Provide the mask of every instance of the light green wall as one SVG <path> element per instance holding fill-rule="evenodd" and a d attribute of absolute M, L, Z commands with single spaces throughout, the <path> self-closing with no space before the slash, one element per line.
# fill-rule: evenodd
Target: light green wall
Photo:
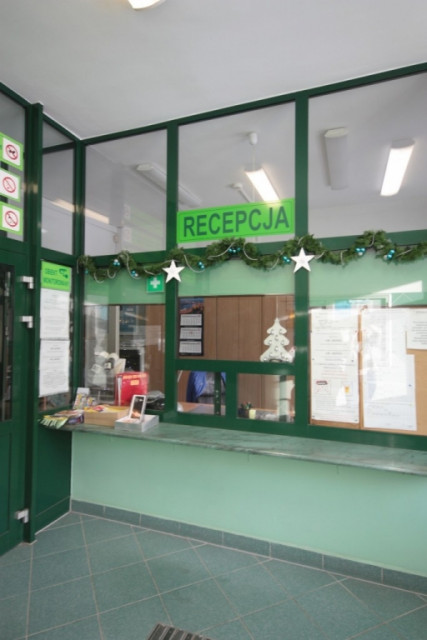
<path fill-rule="evenodd" d="M 410 475 L 232 452 L 76 432 L 73 436 L 72 499 L 94 503 L 252 537 L 397 570 L 427 576 L 427 556 L 424 551 L 427 532 L 427 478 Z"/>

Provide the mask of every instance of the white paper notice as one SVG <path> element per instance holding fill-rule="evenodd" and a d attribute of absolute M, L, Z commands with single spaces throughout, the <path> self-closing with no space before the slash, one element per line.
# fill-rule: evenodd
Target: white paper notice
<path fill-rule="evenodd" d="M 407 337 L 407 349 L 427 349 L 427 309 L 412 309 L 408 312 L 409 314 Z"/>
<path fill-rule="evenodd" d="M 362 339 L 364 422 L 364 428 L 416 431 L 415 390 L 415 368 L 414 357 L 406 354 L 406 330 L 408 319 L 407 311 L 403 309 L 391 309 L 371 310 L 367 309 L 362 312 Z"/>
<path fill-rule="evenodd" d="M 69 392 L 70 340 L 41 340 L 40 345 L 39 384 L 39 397 L 61 393 Z"/>
<path fill-rule="evenodd" d="M 311 370 L 311 418 L 315 420 L 323 420 L 331 422 L 344 422 L 353 424 L 359 422 L 358 349 L 358 311 L 354 309 L 316 309 L 311 311 L 311 340 L 310 344 Z"/>
<path fill-rule="evenodd" d="M 44 288 L 41 289 L 40 309 L 40 339 L 69 339 L 70 300 L 70 296 L 69 292 Z"/>

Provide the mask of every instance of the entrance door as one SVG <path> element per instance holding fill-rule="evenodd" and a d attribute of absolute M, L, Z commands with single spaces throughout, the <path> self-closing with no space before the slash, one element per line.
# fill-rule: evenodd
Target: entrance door
<path fill-rule="evenodd" d="M 23 535 L 24 518 L 20 520 L 16 518 L 17 512 L 25 510 L 25 486 L 27 414 L 26 410 L 28 405 L 29 337 L 32 330 L 21 318 L 27 316 L 30 300 L 28 286 L 19 279 L 25 274 L 26 258 L 22 255 L 2 251 L 0 266 L 0 554 L 22 541 Z"/>

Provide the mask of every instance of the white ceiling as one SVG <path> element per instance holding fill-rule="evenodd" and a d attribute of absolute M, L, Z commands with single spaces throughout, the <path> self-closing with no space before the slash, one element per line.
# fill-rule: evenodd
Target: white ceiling
<path fill-rule="evenodd" d="M 2 64 L 2 82 L 29 101 L 42 103 L 46 113 L 82 138 L 146 125 L 196 113 L 378 72 L 427 60 L 427 6 L 424 0 L 167 0 L 157 7 L 142 11 L 133 11 L 126 0 L 0 0 L 1 22 L 0 53 Z"/>

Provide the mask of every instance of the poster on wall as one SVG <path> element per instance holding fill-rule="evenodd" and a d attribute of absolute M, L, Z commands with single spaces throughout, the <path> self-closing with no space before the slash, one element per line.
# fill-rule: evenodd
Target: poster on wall
<path fill-rule="evenodd" d="M 365 309 L 362 313 L 362 352 L 364 428 L 416 431 L 415 368 L 414 356 L 406 353 L 406 329 L 409 319 L 409 313 L 407 309 L 384 308 L 382 309 Z"/>
<path fill-rule="evenodd" d="M 47 262 L 42 262 L 41 279 L 40 312 L 40 350 L 39 373 L 39 397 L 69 392 L 70 344 L 70 305 L 71 283 L 71 268 Z"/>
<path fill-rule="evenodd" d="M 311 316 L 310 361 L 311 367 L 311 418 L 314 420 L 355 424 L 359 423 L 358 343 L 358 310 L 351 309 L 312 309 Z"/>
<path fill-rule="evenodd" d="M 204 351 L 203 346 L 204 302 L 204 298 L 181 298 L 179 302 L 179 355 L 198 356 L 202 356 Z"/>

